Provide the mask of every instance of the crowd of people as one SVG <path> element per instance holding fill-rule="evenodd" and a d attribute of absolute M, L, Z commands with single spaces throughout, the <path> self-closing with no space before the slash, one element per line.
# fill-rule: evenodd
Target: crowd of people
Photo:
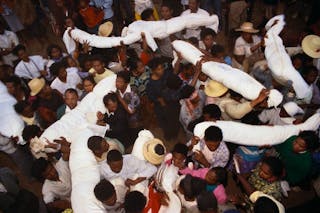
<path fill-rule="evenodd" d="M 22 143 L 17 134 L 7 138 L 2 131 L 0 137 L 0 150 L 9 155 L 29 181 L 38 181 L 42 183 L 42 196 L 39 198 L 19 184 L 17 177 L 12 170 L 6 167 L 0 168 L 0 210 L 4 212 L 72 212 L 72 206 L 77 205 L 71 202 L 72 185 L 69 158 L 73 141 L 68 141 L 63 134 L 55 140 L 42 142 L 41 134 L 73 110 L 94 91 L 96 85 L 102 84 L 106 78 L 115 78 L 115 90 L 106 93 L 103 98 L 104 109 L 86 117 L 97 128 L 102 128 L 104 133 L 91 136 L 87 141 L 87 148 L 95 158 L 100 172 L 100 178 L 93 190 L 94 196 L 106 212 L 125 212 L 129 213 L 158 212 L 162 206 L 171 205 L 170 198 L 156 180 L 162 166 L 173 166 L 177 168 L 179 177 L 174 185 L 174 193 L 179 198 L 182 212 L 198 213 L 241 212 L 269 213 L 296 212 L 318 212 L 320 189 L 319 131 L 304 130 L 277 145 L 263 144 L 259 146 L 237 145 L 224 139 L 225 131 L 214 125 L 205 129 L 203 138 L 193 135 L 197 124 L 204 122 L 230 121 L 257 126 L 285 126 L 301 124 L 315 113 L 320 105 L 320 83 L 319 79 L 320 61 L 320 19 L 311 14 L 309 26 L 297 37 L 301 37 L 295 47 L 286 48 L 294 68 L 312 90 L 312 96 L 301 99 L 297 98 L 291 81 L 278 81 L 272 73 L 264 54 L 265 42 L 264 24 L 258 30 L 250 20 L 255 1 L 162 0 L 158 9 L 152 1 L 106 0 L 88 0 L 22 1 L 30 8 L 32 20 L 21 20 L 22 14 L 15 11 L 18 1 L 1 0 L 0 5 L 3 22 L 0 26 L 0 83 L 6 86 L 8 92 L 16 101 L 13 108 L 23 122 Z M 142 31 L 141 42 L 109 48 L 97 48 L 90 45 L 90 41 L 72 40 L 71 29 L 78 29 L 103 37 L 121 36 L 122 30 L 135 20 L 152 21 L 165 20 L 194 13 L 204 16 L 217 13 L 221 24 L 226 22 L 221 8 L 225 3 L 234 15 L 229 21 L 229 27 L 239 22 L 228 36 L 238 35 L 230 49 L 216 42 L 217 35 L 224 33 L 221 25 L 217 31 L 208 27 L 188 28 L 162 39 L 156 39 L 158 49 L 154 52 L 148 45 L 146 36 Z M 226 64 L 248 74 L 264 86 L 255 99 L 249 100 L 217 81 L 210 79 L 202 70 L 204 64 L 211 61 Z M 35 36 L 43 41 L 41 26 L 46 19 L 51 25 L 50 29 L 65 45 L 50 44 L 47 49 L 47 56 L 29 54 L 25 39 Z M 174 51 L 171 41 L 184 40 L 195 46 L 203 53 L 203 57 L 195 65 L 183 58 L 183 53 Z M 152 132 L 156 126 L 160 128 L 159 138 L 150 139 L 143 146 L 144 161 L 132 153 L 141 130 L 148 129 Z M 268 97 L 271 89 L 277 89 L 283 96 L 283 101 L 278 107 L 268 108 Z M 276 14 L 276 7 L 279 1 L 264 0 L 266 9 L 265 22 Z"/>

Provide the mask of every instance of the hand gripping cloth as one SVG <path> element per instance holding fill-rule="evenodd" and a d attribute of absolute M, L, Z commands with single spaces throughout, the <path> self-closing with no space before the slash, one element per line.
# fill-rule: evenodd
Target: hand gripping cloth
<path fill-rule="evenodd" d="M 238 69 L 233 68 L 226 64 L 215 62 L 209 62 L 203 63 L 202 68 L 202 72 L 209 76 L 210 78 L 219 82 L 223 84 L 227 87 L 235 91 L 240 94 L 247 99 L 252 100 L 256 99 L 259 95 L 260 91 L 265 88 L 262 84 L 246 73 Z M 198 49 L 189 43 L 181 40 L 177 40 L 172 42 L 173 46 L 176 51 L 181 53 L 183 58 L 189 62 L 195 65 L 199 61 L 203 55 Z M 282 101 L 283 97 L 279 91 L 272 89 L 270 92 L 268 100 L 268 107 L 275 107 L 279 105 Z"/>

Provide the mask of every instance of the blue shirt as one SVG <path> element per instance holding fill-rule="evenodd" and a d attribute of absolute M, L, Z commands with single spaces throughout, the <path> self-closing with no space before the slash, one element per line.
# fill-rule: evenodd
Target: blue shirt
<path fill-rule="evenodd" d="M 108 19 L 112 18 L 114 14 L 112 8 L 113 0 L 91 0 L 90 3 L 91 6 L 96 6 L 94 7 L 101 8 L 104 12 L 104 19 Z"/>

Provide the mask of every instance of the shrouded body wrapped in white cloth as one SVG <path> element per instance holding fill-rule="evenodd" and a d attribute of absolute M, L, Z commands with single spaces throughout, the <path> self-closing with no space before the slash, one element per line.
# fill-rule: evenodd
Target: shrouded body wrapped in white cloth
<path fill-rule="evenodd" d="M 209 62 L 203 63 L 202 68 L 202 72 L 209 76 L 210 78 L 219 82 L 223 84 L 227 87 L 235 91 L 240 94 L 247 99 L 252 100 L 256 99 L 259 95 L 260 91 L 265 88 L 262 84 L 246 73 L 237 69 L 233 68 L 226 64 L 215 62 Z M 171 43 L 175 50 L 181 53 L 182 57 L 189 62 L 195 65 L 199 61 L 204 54 L 195 47 L 189 43 L 181 40 L 177 40 Z M 270 92 L 268 99 L 268 106 L 270 107 L 277 106 L 281 103 L 283 98 L 279 91 L 272 89 Z"/>
<path fill-rule="evenodd" d="M 175 17 L 168 20 L 154 21 L 141 21 L 143 20 L 136 21 L 131 24 L 126 28 L 123 29 L 122 33 L 122 37 L 105 37 L 89 34 L 81 30 L 77 29 L 71 30 L 71 37 L 75 40 L 79 40 L 80 43 L 89 42 L 89 45 L 94 47 L 101 48 L 109 48 L 117 46 L 120 46 L 121 41 L 126 45 L 128 45 L 137 42 L 141 39 L 141 34 L 143 31 L 148 45 L 154 52 L 158 47 L 154 39 L 154 38 L 163 39 L 174 33 L 179 32 L 186 28 L 191 28 L 203 26 L 209 27 L 217 32 L 219 21 L 217 15 L 208 16 L 196 14 L 191 14 L 183 16 Z"/>
<path fill-rule="evenodd" d="M 265 56 L 267 60 L 268 65 L 272 72 L 272 75 L 280 84 L 287 85 L 287 81 L 291 81 L 294 90 L 298 99 L 304 99 L 308 102 L 310 102 L 312 95 L 312 87 L 307 84 L 297 70 L 293 67 L 292 62 L 283 44 L 282 40 L 279 35 L 283 28 L 285 24 L 284 15 L 278 15 L 269 20 L 266 25 L 267 32 L 265 38 Z"/>

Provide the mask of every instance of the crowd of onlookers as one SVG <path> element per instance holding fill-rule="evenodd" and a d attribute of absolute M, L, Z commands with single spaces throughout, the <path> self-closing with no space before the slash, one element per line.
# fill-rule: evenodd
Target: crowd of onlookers
<path fill-rule="evenodd" d="M 10 156 L 29 181 L 43 182 L 41 198 L 21 187 L 14 172 L 6 167 L 0 168 L 0 210 L 4 212 L 71 212 L 71 175 L 69 167 L 70 142 L 63 137 L 54 141 L 46 141 L 46 145 L 39 150 L 37 141 L 45 130 L 72 110 L 90 93 L 101 80 L 116 75 L 116 91 L 104 95 L 103 102 L 107 113 L 98 111 L 90 118 L 96 121 L 96 125 L 105 127 L 105 136 L 91 136 L 86 144 L 99 164 L 101 180 L 94 188 L 94 195 L 103 205 L 107 212 L 158 212 L 162 205 L 170 205 L 170 200 L 153 179 L 161 163 L 178 167 L 180 176 L 176 184 L 175 193 L 180 199 L 183 212 L 269 212 L 317 212 L 318 207 L 320 161 L 318 132 L 303 131 L 274 146 L 262 143 L 260 147 L 231 144 L 224 140 L 222 129 L 212 126 L 205 130 L 203 139 L 193 135 L 194 127 L 201 122 L 224 120 L 253 125 L 294 125 L 304 122 L 320 107 L 320 85 L 319 81 L 320 57 L 320 20 L 317 14 L 318 1 L 285 1 L 285 9 L 295 4 L 312 5 L 311 11 L 301 18 L 309 18 L 307 27 L 298 35 L 295 47 L 287 49 L 293 65 L 313 91 L 309 100 L 297 100 L 291 81 L 281 84 L 274 79 L 264 56 L 264 29 L 255 27 L 251 21 L 257 1 L 185 0 L 165 0 L 158 2 L 135 0 L 31 0 L 15 1 L 1 0 L 0 53 L 2 60 L 0 67 L 0 80 L 15 99 L 14 109 L 25 124 L 22 134 L 24 143 L 18 144 L 16 134 L 9 138 L 0 134 L 0 150 Z M 206 27 L 186 29 L 163 39 L 156 39 L 159 48 L 154 52 L 149 48 L 144 33 L 140 42 L 129 45 L 122 44 L 118 47 L 101 49 L 90 46 L 89 42 L 70 41 L 70 29 L 79 28 L 91 34 L 107 37 L 120 36 L 123 28 L 134 21 L 141 19 L 145 21 L 168 20 L 176 16 L 183 16 L 193 12 L 205 16 L 217 14 L 221 23 L 218 32 Z M 265 87 L 256 99 L 248 100 L 219 82 L 212 80 L 201 71 L 202 64 L 208 61 L 224 63 L 251 75 Z M 160 128 L 163 141 L 156 139 L 147 142 L 153 151 L 144 150 L 145 162 L 130 153 L 140 131 L 144 129 L 152 129 L 156 126 Z M 188 62 L 177 52 L 177 60 L 173 63 L 173 47 L 171 42 L 178 39 L 188 41 L 202 51 L 205 57 L 195 65 Z M 30 55 L 27 40 L 35 38 L 47 43 L 45 30 L 49 30 L 66 45 L 49 44 L 46 50 L 47 55 Z M 284 97 L 283 103 L 277 108 L 267 108 L 269 89 L 278 89 Z M 280 1 L 274 0 L 265 0 L 258 3 L 265 7 L 264 22 L 276 14 Z M 229 48 L 216 42 L 218 34 L 224 37 L 224 27 L 230 36 L 237 35 Z M 308 44 L 310 48 L 306 51 L 301 43 L 302 39 L 312 33 L 316 42 Z M 142 185 L 150 192 L 144 193 L 130 189 Z M 178 135 L 183 132 L 183 140 Z"/>

